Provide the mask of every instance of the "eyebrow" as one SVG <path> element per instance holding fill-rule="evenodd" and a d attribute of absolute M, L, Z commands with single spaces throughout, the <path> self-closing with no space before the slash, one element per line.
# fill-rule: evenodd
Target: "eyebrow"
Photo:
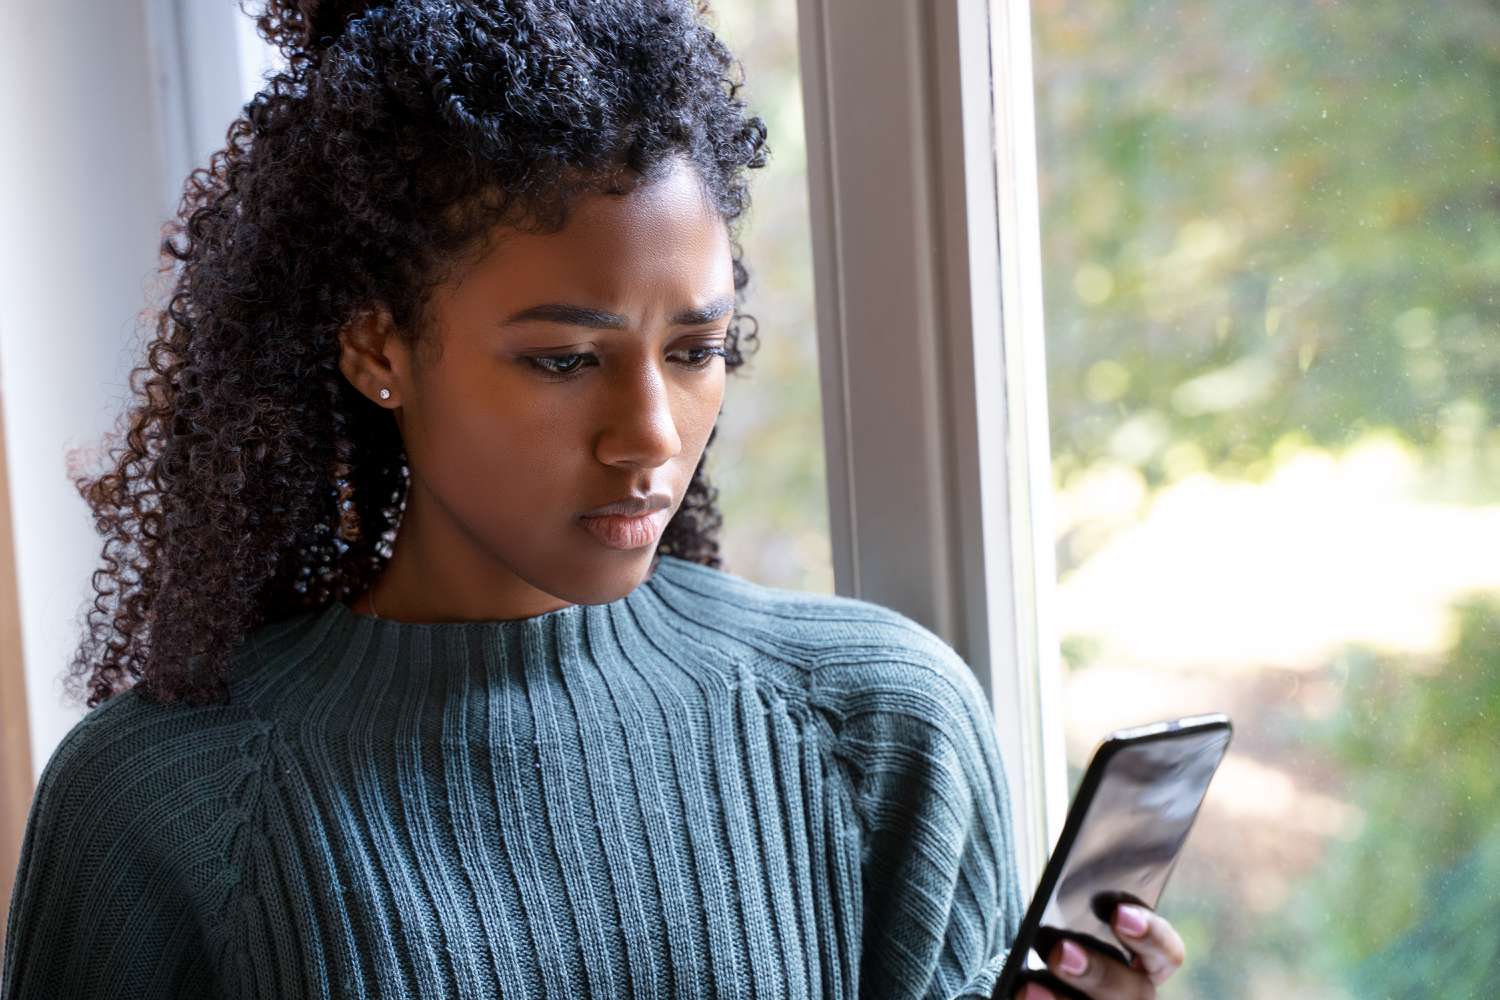
<path fill-rule="evenodd" d="M 562 303 L 545 303 L 523 309 L 504 320 L 501 325 L 510 325 L 525 322 L 545 322 L 585 328 L 620 330 L 627 329 L 629 322 L 626 317 L 603 310 Z M 703 306 L 686 309 L 672 317 L 672 324 L 682 326 L 711 323 L 730 314 L 734 307 L 734 297 L 724 296 Z"/>

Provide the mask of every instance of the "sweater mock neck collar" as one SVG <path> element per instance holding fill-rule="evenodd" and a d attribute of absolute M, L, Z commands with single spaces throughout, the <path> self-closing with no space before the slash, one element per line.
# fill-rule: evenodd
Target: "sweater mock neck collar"
<path fill-rule="evenodd" d="M 600 636 L 617 635 L 621 627 L 638 639 L 669 626 L 662 616 L 669 602 L 662 601 L 661 588 L 684 573 L 691 573 L 696 564 L 663 554 L 649 577 L 624 596 L 603 604 L 574 604 L 527 618 L 444 622 L 405 622 L 357 613 L 343 601 L 334 601 L 304 619 L 306 626 L 288 633 L 275 658 L 279 662 L 250 685 L 267 692 L 266 683 L 277 687 L 274 676 L 314 668 L 315 674 L 345 678 L 344 684 L 358 674 L 368 680 L 399 668 L 408 678 L 465 671 L 458 664 L 467 662 L 477 674 L 492 675 L 496 663 L 531 664 L 548 671 L 557 669 L 563 661 L 576 665 L 591 662 Z"/>

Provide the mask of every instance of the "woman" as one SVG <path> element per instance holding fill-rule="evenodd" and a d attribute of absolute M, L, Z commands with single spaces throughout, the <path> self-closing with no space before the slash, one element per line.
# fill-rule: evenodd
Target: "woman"
<path fill-rule="evenodd" d="M 718 570 L 715 499 L 702 468 L 726 384 L 749 339 L 736 306 L 748 278 L 731 235 L 747 204 L 745 173 L 766 159 L 764 126 L 737 101 L 732 59 L 686 0 L 406 0 L 372 4 L 275 1 L 258 21 L 289 62 L 230 128 L 227 147 L 192 177 L 164 254 L 181 264 L 114 469 L 80 485 L 107 539 L 88 633 L 73 667 L 94 709 L 55 751 L 36 792 L 10 917 L 4 976 L 6 997 L 987 997 L 1021 914 L 1006 790 L 989 708 L 962 660 L 923 627 L 870 603 L 762 588 Z M 1154 913 L 1122 909 L 1116 926 L 1141 944 L 1135 969 L 1071 948 L 1053 966 L 1092 997 L 1147 997 L 1183 960 L 1177 934 Z"/>

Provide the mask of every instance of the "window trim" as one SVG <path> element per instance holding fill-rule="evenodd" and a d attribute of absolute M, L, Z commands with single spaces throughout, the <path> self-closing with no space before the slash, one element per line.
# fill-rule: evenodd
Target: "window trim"
<path fill-rule="evenodd" d="M 1058 699 L 1060 671 L 1052 604 L 1056 568 L 1052 544 L 1029 18 L 1024 0 L 952 0 L 892 6 L 872 17 L 867 0 L 797 0 L 832 547 L 836 590 L 902 611 L 948 641 L 971 666 L 993 707 L 1010 788 L 1018 867 L 1026 889 L 1035 885 L 1066 810 L 1067 782 Z"/>

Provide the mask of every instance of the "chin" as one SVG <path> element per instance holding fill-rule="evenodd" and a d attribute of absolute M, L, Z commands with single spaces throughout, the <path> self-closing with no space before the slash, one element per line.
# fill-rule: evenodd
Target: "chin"
<path fill-rule="evenodd" d="M 607 604 L 627 596 L 650 576 L 657 549 L 656 545 L 635 550 L 622 551 L 600 548 L 599 553 L 591 559 L 583 560 L 577 572 L 570 573 L 568 579 L 556 581 L 557 586 L 544 588 L 554 595 L 575 604 Z"/>

